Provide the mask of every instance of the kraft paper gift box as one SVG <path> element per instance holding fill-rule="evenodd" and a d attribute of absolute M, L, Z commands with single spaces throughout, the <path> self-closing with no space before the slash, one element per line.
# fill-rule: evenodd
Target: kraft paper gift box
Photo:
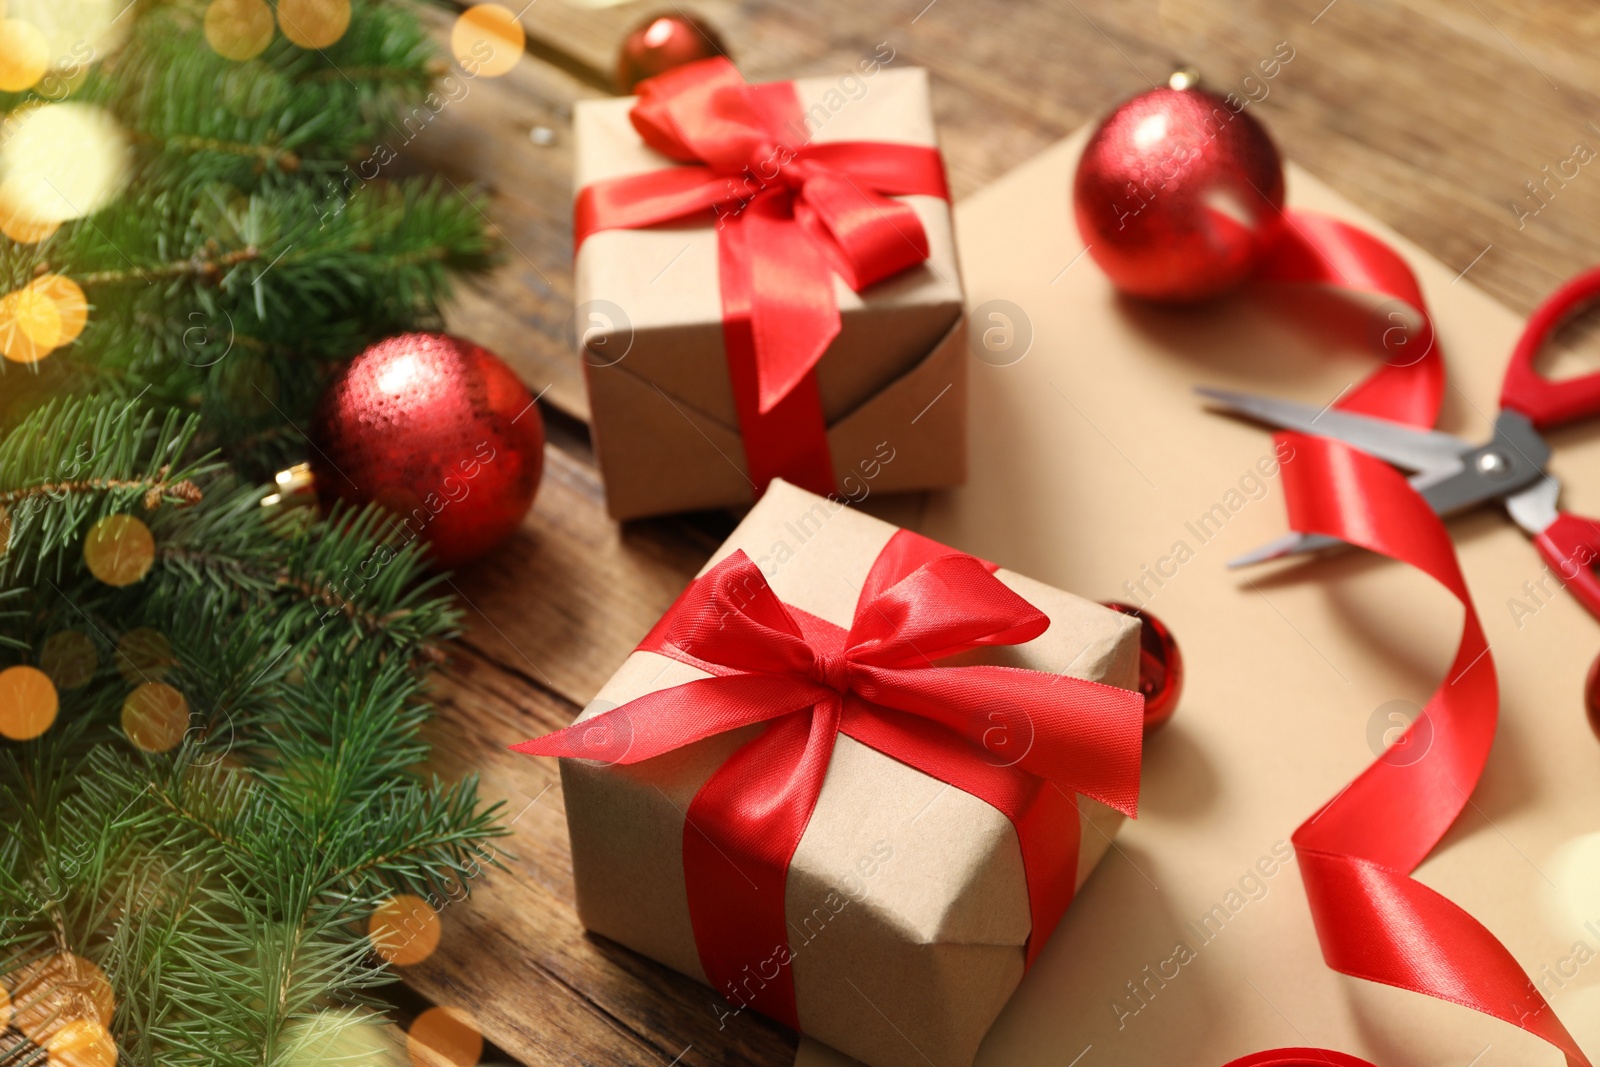
<path fill-rule="evenodd" d="M 943 1067 L 965 1065 L 1023 975 L 1030 911 L 1016 831 L 997 808 L 840 734 L 816 807 L 790 864 L 784 899 L 800 1029 L 874 1067 L 925 1067 L 924 1051 Z M 763 727 L 755 725 L 627 766 L 563 758 L 561 771 L 580 917 L 587 928 L 705 982 L 692 927 L 682 862 L 686 813 L 699 788 L 731 754 Z M 848 628 L 863 579 L 897 527 L 779 481 L 723 544 L 706 569 L 740 548 L 762 567 L 778 600 Z M 1138 621 L 1002 568 L 998 580 L 1050 617 L 1049 629 L 1028 643 L 962 654 L 960 661 L 1018 666 L 1135 689 L 1138 678 Z M 694 667 L 656 653 L 635 651 L 578 718 L 578 723 L 649 693 L 708 676 Z M 1079 795 L 1080 842 L 1076 886 L 1080 886 L 1106 851 L 1123 817 L 1111 808 Z M 706 988 L 706 1010 L 721 1018 L 737 1008 Z"/>
<path fill-rule="evenodd" d="M 724 348 L 716 221 L 708 211 L 704 221 L 598 231 L 584 239 L 575 261 L 576 328 L 590 401 L 592 430 L 611 515 L 623 519 L 694 509 L 749 504 L 757 494 L 749 478 Z M 874 493 L 959 485 L 965 477 L 966 354 L 962 318 L 963 297 L 947 200 L 921 195 L 896 198 L 913 208 L 928 238 L 928 260 L 855 293 L 837 274 L 832 279 L 842 327 L 817 366 L 816 375 L 838 491 L 852 497 L 864 466 L 891 449 L 897 459 L 874 479 Z M 873 73 L 799 79 L 794 84 L 811 143 L 872 142 L 937 147 L 925 71 L 867 65 Z M 579 102 L 574 113 L 576 187 L 674 167 L 675 162 L 646 145 L 628 118 L 637 97 Z"/>

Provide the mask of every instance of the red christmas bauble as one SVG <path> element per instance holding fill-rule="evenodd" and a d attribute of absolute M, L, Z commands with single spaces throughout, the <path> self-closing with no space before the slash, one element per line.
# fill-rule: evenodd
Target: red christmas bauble
<path fill-rule="evenodd" d="M 409 332 L 371 345 L 341 370 L 319 403 L 311 429 L 313 481 L 324 504 L 339 498 L 352 504 L 379 503 L 393 513 L 406 535 L 427 541 L 435 564 L 452 567 L 481 555 L 515 530 L 532 502 L 542 476 L 544 433 L 541 416 L 527 389 L 503 362 L 480 346 L 447 335 Z"/>
<path fill-rule="evenodd" d="M 1184 674 L 1182 657 L 1175 637 L 1161 621 L 1149 612 L 1122 602 L 1107 601 L 1104 606 L 1139 619 L 1141 623 L 1141 639 L 1139 687 L 1145 698 L 1144 717 L 1144 733 L 1148 735 L 1167 721 L 1175 711 L 1182 689 Z"/>
<path fill-rule="evenodd" d="M 626 36 L 620 49 L 615 82 L 620 93 L 632 93 L 638 82 L 679 66 L 727 53 L 720 35 L 704 20 L 682 13 L 664 13 L 646 18 Z"/>
<path fill-rule="evenodd" d="M 1273 142 L 1256 119 L 1214 93 L 1192 88 L 1158 88 L 1135 96 L 1115 109 L 1091 137 L 1082 154 L 1073 185 L 1074 210 L 1079 230 L 1090 254 L 1120 290 L 1134 296 L 1167 301 L 1192 301 L 1220 295 L 1243 280 L 1253 270 L 1283 224 L 1284 180 L 1282 164 Z"/>

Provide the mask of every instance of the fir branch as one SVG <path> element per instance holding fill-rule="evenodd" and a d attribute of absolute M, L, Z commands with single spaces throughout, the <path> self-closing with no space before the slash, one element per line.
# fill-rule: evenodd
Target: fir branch
<path fill-rule="evenodd" d="M 74 481 L 48 482 L 0 493 L 0 507 L 14 506 L 20 502 L 31 502 L 39 498 L 55 499 L 65 495 L 109 492 L 133 489 L 142 491 L 144 509 L 153 511 L 166 499 L 175 499 L 182 506 L 198 502 L 203 495 L 191 479 L 173 482 L 168 479 L 168 467 L 162 467 L 154 478 L 122 479 L 91 478 Z"/>
<path fill-rule="evenodd" d="M 256 60 L 236 65 L 204 45 L 202 0 L 144 0 L 125 48 L 72 88 L 74 100 L 110 108 L 133 137 L 135 186 L 118 201 L 31 247 L 0 240 L 0 289 L 11 291 L 46 271 L 67 274 L 87 290 L 92 314 L 80 339 L 33 366 L 0 365 L 8 403 L 0 427 L 0 665 L 35 663 L 55 672 L 61 708 L 55 724 L 35 740 L 0 745 L 0 974 L 63 950 L 94 960 L 110 976 L 118 1004 L 112 1027 L 123 1060 L 142 1066 L 267 1067 L 359 1022 L 367 991 L 388 978 L 360 931 L 374 905 L 400 888 L 451 900 L 471 886 L 498 834 L 499 805 L 480 809 L 475 781 L 423 780 L 426 675 L 460 618 L 413 546 L 397 547 L 377 509 L 341 512 L 302 527 L 264 513 L 253 477 L 299 446 L 300 425 L 330 372 L 367 343 L 392 331 L 436 324 L 454 273 L 484 269 L 496 254 L 481 202 L 431 180 L 357 181 L 350 169 L 446 68 L 409 5 L 355 0 L 348 32 L 329 49 L 303 50 L 280 37 Z M 83 567 L 84 534 L 102 517 L 127 511 L 147 523 L 157 549 L 150 572 L 128 587 L 107 586 Z M 188 706 L 187 731 L 170 752 L 143 752 L 122 725 L 128 693 L 148 683 L 171 687 Z M 142 632 L 170 643 L 172 656 L 143 657 L 131 641 Z M 44 102 L 31 93 L 0 95 L 0 106 L 17 115 Z M 45 1062 L 45 1050 L 21 1041 L 0 1062 Z M 65 636 L 81 662 L 46 655 Z"/>

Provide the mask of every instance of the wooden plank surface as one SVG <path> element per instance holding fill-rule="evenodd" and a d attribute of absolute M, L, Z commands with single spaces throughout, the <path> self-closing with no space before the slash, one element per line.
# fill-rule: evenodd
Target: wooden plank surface
<path fill-rule="evenodd" d="M 522 11 L 529 52 L 507 77 L 477 79 L 401 152 L 401 168 L 441 171 L 463 188 L 472 182 L 491 194 L 490 216 L 509 244 L 506 264 L 449 310 L 450 327 L 502 353 L 541 397 L 552 432 L 545 486 L 517 538 L 455 579 L 469 623 L 438 686 L 435 771 L 448 777 L 479 772 L 486 799 L 506 800 L 514 834 L 504 843 L 505 871 L 485 874 L 469 900 L 446 907 L 440 950 L 404 977 L 421 998 L 470 1010 L 490 1041 L 520 1063 L 789 1063 L 794 1038 L 748 1013 L 718 1031 L 707 990 L 583 931 L 576 921 L 564 819 L 553 763 L 512 756 L 505 745 L 570 721 L 731 527 L 731 518 L 712 514 L 618 526 L 608 522 L 588 442 L 580 368 L 570 351 L 571 105 L 604 93 L 622 34 L 657 7 L 651 4 L 537 0 Z M 1345 0 L 1275 3 L 1259 0 L 913 0 L 882 3 L 707 0 L 695 9 L 719 28 L 747 75 L 757 79 L 842 73 L 886 42 L 900 64 L 932 70 L 935 110 L 956 196 L 972 192 L 1184 62 L 1197 64 L 1213 87 L 1241 92 L 1290 156 L 1510 306 L 1525 312 L 1560 279 L 1600 258 L 1600 161 L 1545 183 L 1580 144 L 1600 152 L 1600 11 L 1584 0 L 1558 0 L 1530 10 L 1506 0 Z M 1294 56 L 1270 81 L 1257 68 L 1286 41 Z M 433 15 L 447 37 L 450 17 Z"/>

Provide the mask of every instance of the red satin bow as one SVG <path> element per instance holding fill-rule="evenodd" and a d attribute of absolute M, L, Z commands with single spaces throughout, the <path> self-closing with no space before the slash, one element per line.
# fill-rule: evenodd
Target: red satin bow
<path fill-rule="evenodd" d="M 684 166 L 595 183 L 579 191 L 575 207 L 575 246 L 598 230 L 642 227 L 700 216 L 715 217 L 719 230 L 719 269 L 725 345 L 750 477 L 760 490 L 777 475 L 824 495 L 836 487 L 813 370 L 841 327 L 833 286 L 835 272 L 857 291 L 926 260 L 930 247 L 914 209 L 893 197 L 912 195 L 949 196 L 940 155 L 931 147 L 877 142 L 812 143 L 792 82 L 749 85 L 724 57 L 682 66 L 641 83 L 631 120 L 646 144 Z"/>
<path fill-rule="evenodd" d="M 837 735 L 841 733 L 992 804 L 1012 821 L 1019 836 L 1033 925 L 1025 957 L 1030 964 L 1073 897 L 1079 829 L 1075 792 L 1132 815 L 1137 808 L 1143 698 L 1133 692 L 1051 673 L 995 666 L 935 666 L 936 660 L 974 648 L 1028 642 L 1048 629 L 1049 619 L 994 577 L 992 566 L 901 530 L 878 557 L 860 593 L 849 631 L 779 601 L 754 563 L 737 551 L 693 582 L 639 646 L 703 669 L 713 676 L 658 691 L 514 749 L 531 754 L 635 763 L 731 729 L 766 722 L 766 730 L 737 750 L 698 791 L 687 812 L 683 841 L 684 873 L 697 949 L 712 987 L 798 1029 L 784 905 L 787 870 L 819 796 Z"/>
<path fill-rule="evenodd" d="M 1389 465 L 1331 439 L 1282 433 L 1294 450 L 1282 473 L 1293 529 L 1327 534 L 1418 567 L 1446 587 L 1466 608 L 1462 637 L 1449 674 L 1402 740 L 1300 827 L 1292 836 L 1326 964 L 1342 973 L 1448 1000 L 1518 1025 L 1562 1050 L 1570 1067 L 1589 1067 L 1589 1062 L 1504 945 L 1466 912 L 1410 876 L 1459 816 L 1482 774 L 1498 720 L 1498 691 L 1493 661 L 1446 530 L 1418 493 Z M 1354 227 L 1330 218 L 1291 211 L 1283 235 L 1258 276 L 1270 281 L 1327 283 L 1399 298 L 1421 313 L 1421 328 L 1406 334 L 1396 357 L 1339 400 L 1337 407 L 1421 426 L 1434 424 L 1443 397 L 1444 369 L 1418 282 L 1402 258 L 1388 245 Z M 1287 1049 L 1247 1056 L 1228 1067 L 1337 1062 L 1370 1067 L 1363 1060 L 1317 1049 Z"/>

